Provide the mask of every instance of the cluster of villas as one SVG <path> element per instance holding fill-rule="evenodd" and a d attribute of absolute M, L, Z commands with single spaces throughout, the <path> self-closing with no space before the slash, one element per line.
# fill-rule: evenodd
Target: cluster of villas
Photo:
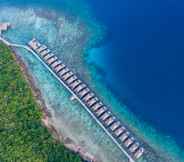
<path fill-rule="evenodd" d="M 49 67 L 61 80 L 80 100 L 91 113 L 93 113 L 96 118 L 112 136 L 121 146 L 124 151 L 125 149 L 127 153 L 134 159 L 138 159 L 144 154 L 145 150 L 133 135 L 122 123 L 102 102 L 95 94 L 84 82 L 80 80 L 78 76 L 71 71 L 62 61 L 57 58 L 47 46 L 40 44 L 36 39 L 32 39 L 28 44 L 29 46 L 33 51 L 39 55 L 39 56 Z"/>

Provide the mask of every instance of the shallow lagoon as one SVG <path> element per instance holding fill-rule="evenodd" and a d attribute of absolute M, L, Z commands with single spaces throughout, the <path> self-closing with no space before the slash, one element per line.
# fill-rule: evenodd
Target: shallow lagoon
<path fill-rule="evenodd" d="M 163 137 L 149 127 L 145 124 L 142 124 L 129 112 L 127 107 L 119 103 L 113 96 L 101 83 L 101 74 L 97 72 L 95 67 L 88 62 L 88 64 L 85 63 L 84 54 L 91 41 L 87 38 L 93 38 L 93 41 L 96 41 L 95 36 L 88 31 L 97 31 L 97 38 L 100 32 L 99 25 L 95 25 L 97 28 L 88 29 L 88 26 L 84 26 L 89 23 L 89 18 L 85 25 L 84 16 L 82 19 L 73 17 L 74 16 L 69 17 L 61 13 L 59 17 L 57 15 L 54 11 L 49 14 L 40 9 L 35 11 L 31 9 L 25 10 L 14 8 L 9 8 L 7 13 L 7 8 L 2 9 L 0 12 L 0 20 L 9 21 L 12 23 L 12 29 L 6 33 L 6 37 L 12 41 L 18 43 L 27 43 L 32 37 L 36 37 L 41 41 L 48 44 L 51 49 L 69 65 L 74 71 L 79 72 L 80 76 L 84 78 L 100 95 L 108 105 L 112 105 L 113 111 L 135 131 L 141 137 L 148 141 L 151 146 L 157 150 L 161 151 L 165 150 L 174 154 L 170 155 L 174 159 L 169 159 L 169 161 L 178 162 L 183 160 L 178 160 L 178 152 L 182 156 L 180 151 L 173 141 L 169 139 L 161 145 Z M 81 106 L 76 103 L 71 103 L 69 99 L 70 95 L 58 83 L 35 58 L 25 51 L 19 50 L 16 52 L 22 56 L 35 80 L 36 85 L 40 88 L 43 97 L 48 107 L 53 115 L 53 121 L 64 136 L 71 137 L 76 142 L 104 161 L 107 162 L 115 161 L 120 162 L 124 157 L 112 142 L 111 140 L 107 138 L 103 131 L 99 127 L 83 109 Z M 162 155 L 168 156 L 168 153 L 162 153 Z M 79 127 L 84 128 L 79 130 Z M 150 131 L 153 132 L 150 136 Z M 157 139 L 161 139 L 158 142 Z M 78 43 L 80 39 L 80 44 Z"/>

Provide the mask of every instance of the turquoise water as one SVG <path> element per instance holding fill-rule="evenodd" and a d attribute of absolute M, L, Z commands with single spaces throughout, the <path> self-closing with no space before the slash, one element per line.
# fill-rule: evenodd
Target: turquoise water
<path fill-rule="evenodd" d="M 112 107 L 114 113 L 115 113 L 136 132 L 138 136 L 149 144 L 148 148 L 152 150 L 148 154 L 152 159 L 146 157 L 146 158 L 141 161 L 168 162 L 182 162 L 184 157 L 182 151 L 180 150 L 172 139 L 165 137 L 157 132 L 145 123 L 141 122 L 130 112 L 128 108 L 117 100 L 112 94 L 107 87 L 100 83 L 103 73 L 99 73 L 91 62 L 92 57 L 89 60 L 87 56 L 90 45 L 91 46 L 102 39 L 104 35 L 104 27 L 100 25 L 95 20 L 90 12 L 88 5 L 81 1 L 77 6 L 73 6 L 72 2 L 60 8 L 57 6 L 55 11 L 54 3 L 50 9 L 44 7 L 40 4 L 34 4 L 34 9 L 30 4 L 26 4 L 27 8 L 23 9 L 23 5 L 20 0 L 17 4 L 17 7 L 5 7 L 9 5 L 5 4 L 0 11 L 0 21 L 10 21 L 13 27 L 4 35 L 13 42 L 26 44 L 32 37 L 35 37 L 44 43 L 48 44 L 50 48 L 76 72 L 87 82 L 89 83 L 105 102 Z M 75 142 L 86 149 L 92 154 L 102 161 L 107 162 L 126 162 L 127 160 L 119 150 L 77 102 L 72 103 L 69 99 L 70 95 L 36 59 L 31 54 L 21 50 L 17 50 L 17 53 L 23 58 L 27 65 L 31 74 L 33 75 L 36 85 L 41 91 L 43 97 L 52 115 L 52 121 L 64 136 L 72 138 Z M 93 56 L 98 53 L 93 48 Z M 104 46 L 101 51 L 106 50 Z M 71 9 L 72 16 L 69 14 Z"/>

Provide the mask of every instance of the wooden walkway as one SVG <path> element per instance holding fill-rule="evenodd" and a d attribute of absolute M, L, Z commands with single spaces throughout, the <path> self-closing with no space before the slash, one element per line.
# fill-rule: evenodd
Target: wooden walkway
<path fill-rule="evenodd" d="M 95 120 L 102 128 L 107 134 L 129 159 L 132 162 L 133 162 L 138 159 L 143 155 L 145 151 L 144 149 L 133 135 L 111 111 L 97 96 L 89 87 L 89 86 L 79 79 L 77 75 L 72 72 L 62 61 L 57 58 L 47 46 L 40 43 L 35 39 L 32 39 L 28 44 L 31 49 L 42 59 L 52 71 L 57 76 L 64 87 L 69 90 L 72 95 L 77 99 L 86 110 Z"/>

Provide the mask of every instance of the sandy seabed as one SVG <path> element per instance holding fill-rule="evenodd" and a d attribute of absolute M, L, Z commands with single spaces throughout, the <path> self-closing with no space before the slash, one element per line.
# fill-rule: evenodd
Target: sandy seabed
<path fill-rule="evenodd" d="M 42 120 L 44 123 L 54 135 L 58 139 L 65 143 L 67 147 L 83 154 L 94 157 L 99 161 L 108 162 L 127 162 L 126 158 L 122 153 L 101 129 L 83 108 L 80 104 L 74 101 L 70 101 L 70 95 L 59 83 L 45 68 L 41 63 L 29 53 L 23 50 L 16 49 L 15 51 L 19 62 L 23 71 L 26 75 L 29 82 L 34 90 L 34 94 L 44 113 L 43 119 Z M 95 33 L 97 29 L 90 31 L 81 19 L 66 15 L 62 13 L 59 18 L 55 12 L 48 12 L 40 10 L 28 9 L 7 8 L 0 10 L 0 20 L 12 22 L 12 29 L 5 33 L 5 37 L 14 42 L 24 44 L 34 37 L 47 44 L 59 58 L 60 58 L 73 70 L 77 73 L 98 92 L 103 90 L 100 94 L 106 103 L 110 104 L 117 109 L 121 110 L 122 118 L 126 122 L 135 120 L 131 119 L 126 107 L 120 107 L 122 106 L 114 103 L 116 102 L 106 88 L 98 85 L 95 81 L 91 83 L 91 76 L 95 74 L 97 76 L 95 73 L 91 74 L 88 67 L 84 62 L 84 54 L 87 45 L 93 36 L 91 33 Z M 181 160 L 175 160 L 174 155 L 170 158 L 163 152 L 163 156 L 167 157 L 167 160 L 159 160 L 158 152 L 162 152 L 154 146 L 153 159 L 149 156 L 145 162 L 155 162 L 155 158 L 159 162 L 178 162 Z M 138 124 L 133 124 L 133 122 L 129 122 L 131 126 L 137 134 L 141 131 L 137 131 Z M 175 145 L 172 145 L 174 152 L 175 150 Z M 158 157 L 154 157 L 154 155 L 158 155 Z M 140 128 L 145 132 L 145 129 Z M 134 129 L 134 125 L 137 127 Z M 146 138 L 144 138 L 146 143 Z"/>

